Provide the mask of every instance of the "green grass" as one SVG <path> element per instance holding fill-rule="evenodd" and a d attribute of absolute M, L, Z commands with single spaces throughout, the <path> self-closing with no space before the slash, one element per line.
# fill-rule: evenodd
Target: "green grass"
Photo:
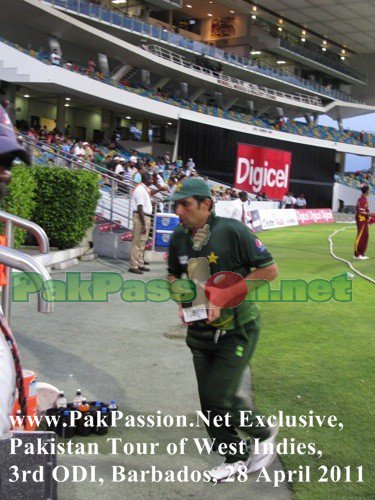
<path fill-rule="evenodd" d="M 312 443 L 323 453 L 322 457 L 303 455 L 286 455 L 280 457 L 285 468 L 289 470 L 297 469 L 299 465 L 311 465 L 311 483 L 293 483 L 291 487 L 296 499 L 361 498 L 375 498 L 375 486 L 371 468 L 374 461 L 374 376 L 374 322 L 375 288 L 373 284 L 357 276 L 353 281 L 353 291 L 352 302 L 298 303 L 262 303 L 263 328 L 259 342 L 252 364 L 256 405 L 265 413 L 274 414 L 280 410 L 289 415 L 303 415 L 312 410 L 319 415 L 335 415 L 344 426 L 342 431 L 326 428 L 299 429 L 281 428 L 279 438 L 295 438 L 297 442 Z M 329 279 L 350 270 L 345 264 L 334 259 L 330 256 L 327 238 L 333 231 L 350 225 L 340 224 L 324 225 L 281 229 L 262 233 L 261 238 L 275 258 L 279 266 L 280 279 L 302 278 L 309 281 L 318 278 Z M 337 255 L 350 260 L 358 270 L 375 279 L 375 262 L 374 227 L 371 234 L 367 261 L 357 261 L 352 258 L 356 230 L 353 224 L 348 230 L 338 233 L 334 238 L 334 250 Z M 338 482 L 318 483 L 318 469 L 320 465 L 344 467 L 350 465 L 353 471 L 359 466 L 363 466 L 363 483 L 350 483 Z"/>

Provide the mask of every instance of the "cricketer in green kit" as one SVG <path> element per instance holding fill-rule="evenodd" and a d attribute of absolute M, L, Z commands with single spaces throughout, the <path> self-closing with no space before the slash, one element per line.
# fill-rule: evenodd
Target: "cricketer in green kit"
<path fill-rule="evenodd" d="M 207 311 L 207 319 L 192 322 L 180 304 L 179 316 L 187 326 L 187 344 L 192 352 L 202 410 L 204 414 L 210 416 L 210 424 L 206 426 L 210 436 L 225 458 L 225 462 L 209 472 L 213 480 L 222 482 L 240 471 L 248 473 L 255 472 L 269 465 L 275 457 L 267 445 L 274 442 L 278 429 L 261 426 L 256 427 L 256 412 L 250 413 L 245 427 L 240 415 L 250 410 L 242 399 L 236 395 L 243 372 L 248 366 L 259 336 L 260 324 L 259 306 L 253 302 L 243 302 L 235 307 L 222 307 L 211 304 Z M 176 205 L 176 213 L 180 218 L 181 225 L 173 232 L 169 249 L 168 270 L 170 282 L 188 273 L 189 259 L 207 258 L 211 276 L 221 271 L 236 273 L 247 280 L 254 280 L 254 287 L 259 286 L 259 280 L 272 281 L 278 274 L 277 266 L 269 252 L 248 227 L 237 220 L 215 216 L 209 187 L 204 180 L 197 178 L 188 178 L 178 185 L 172 198 Z M 251 453 L 238 433 L 238 428 L 260 441 L 260 453 Z M 228 425 L 216 426 L 213 422 L 214 416 L 222 416 L 224 421 L 229 414 Z"/>

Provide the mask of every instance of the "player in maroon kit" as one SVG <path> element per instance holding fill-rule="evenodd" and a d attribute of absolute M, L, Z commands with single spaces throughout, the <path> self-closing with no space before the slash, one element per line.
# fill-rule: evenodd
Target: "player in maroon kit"
<path fill-rule="evenodd" d="M 369 213 L 369 208 L 367 198 L 369 194 L 369 187 L 364 185 L 361 189 L 363 195 L 357 200 L 356 211 L 357 237 L 355 244 L 355 258 L 361 260 L 368 259 L 368 257 L 364 255 L 366 251 L 368 240 L 369 233 L 368 229 L 369 223 L 369 219 L 374 216 Z"/>

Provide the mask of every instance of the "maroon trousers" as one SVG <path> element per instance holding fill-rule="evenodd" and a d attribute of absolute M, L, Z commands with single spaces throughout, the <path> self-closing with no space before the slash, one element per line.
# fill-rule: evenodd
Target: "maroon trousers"
<path fill-rule="evenodd" d="M 369 233 L 368 226 L 369 226 L 368 221 L 360 221 L 356 220 L 357 228 L 357 236 L 355 244 L 355 256 L 357 257 L 361 255 L 365 255 L 366 250 L 368 242 Z"/>

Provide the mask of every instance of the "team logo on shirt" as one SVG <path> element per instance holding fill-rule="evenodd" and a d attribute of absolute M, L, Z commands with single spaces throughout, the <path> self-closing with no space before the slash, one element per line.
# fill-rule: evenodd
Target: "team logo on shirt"
<path fill-rule="evenodd" d="M 257 248 L 257 250 L 260 254 L 261 253 L 265 251 L 265 247 L 262 242 L 258 239 L 255 239 L 255 244 Z"/>

